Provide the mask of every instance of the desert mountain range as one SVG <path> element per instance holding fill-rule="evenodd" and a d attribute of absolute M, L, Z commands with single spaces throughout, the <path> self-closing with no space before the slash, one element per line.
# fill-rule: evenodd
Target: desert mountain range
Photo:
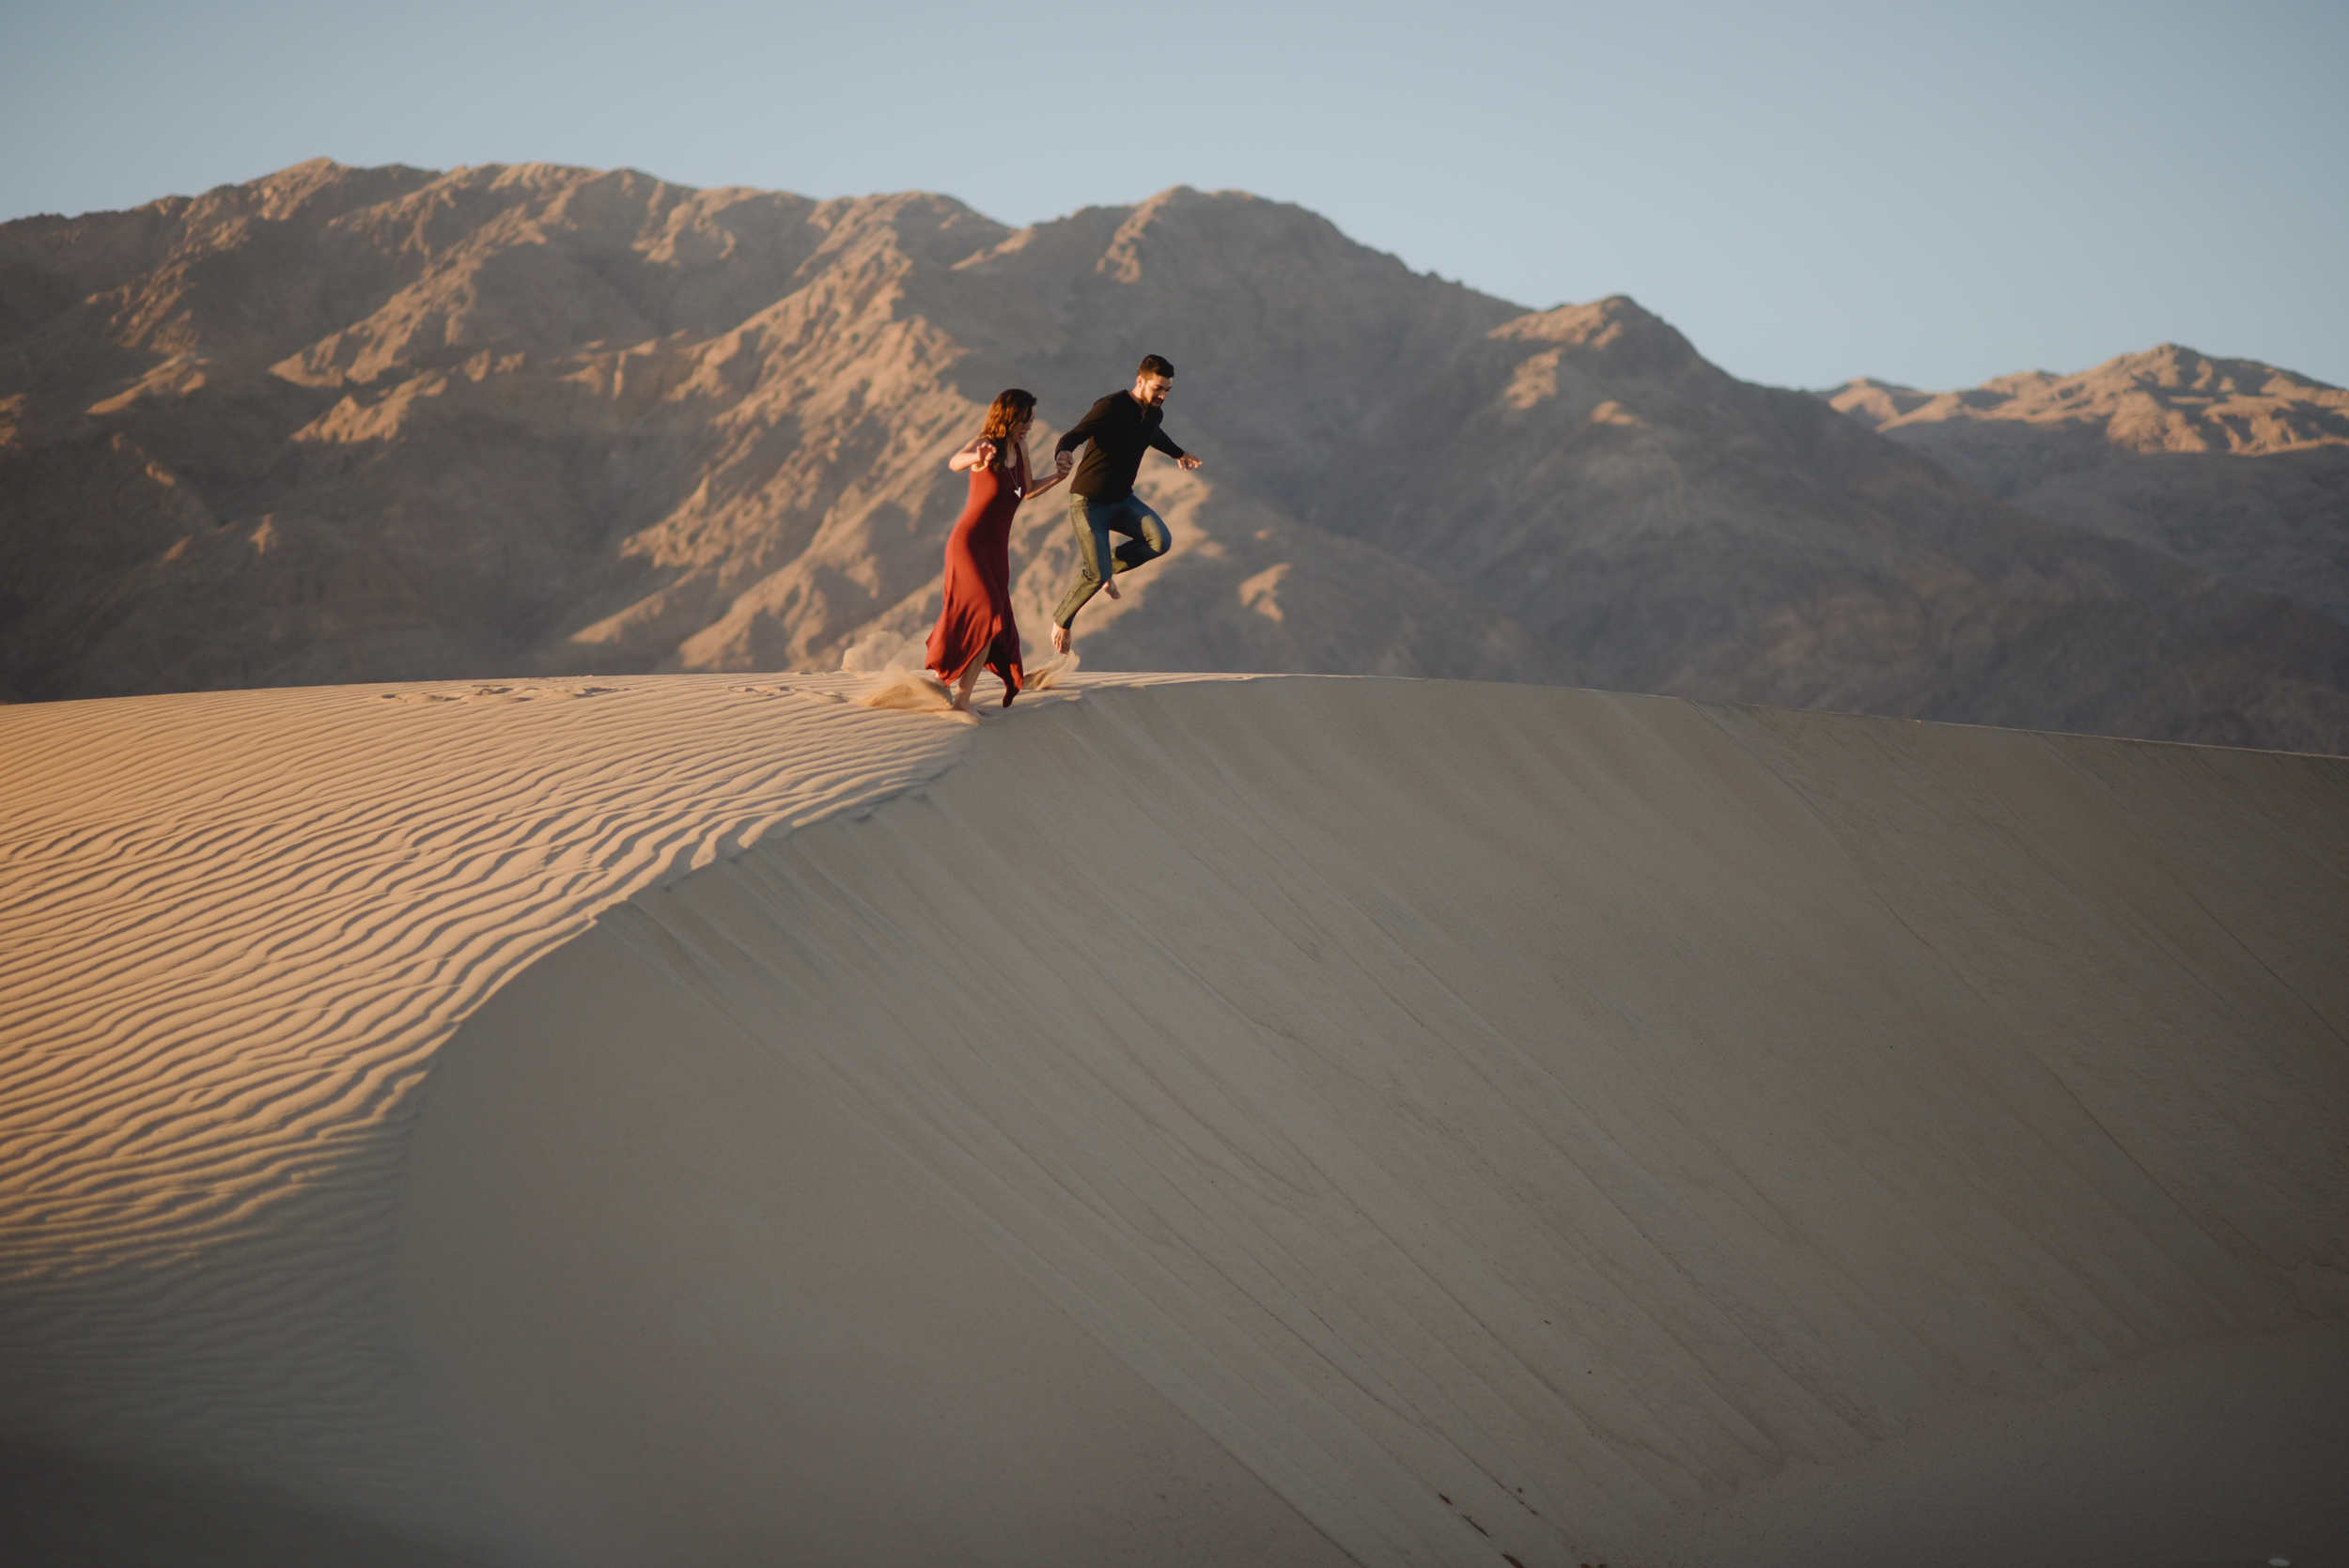
<path fill-rule="evenodd" d="M 1980 489 L 2036 515 L 2155 550 L 2216 576 L 2349 620 L 2349 392 L 2249 360 L 2213 359 L 2178 345 L 2165 345 L 2066 377 L 2037 371 L 2006 377 L 1968 391 L 1929 393 L 1862 378 L 1827 394 L 1837 409 L 1945 467 Z"/>
<path fill-rule="evenodd" d="M 2113 392 L 2016 389 L 1998 408 L 2112 407 L 2094 441 L 2065 423 L 1859 383 L 1822 398 L 1736 381 L 1627 298 L 1536 313 L 1408 269 L 1295 206 L 1183 188 L 1014 231 L 942 195 L 910 194 L 830 201 L 545 165 L 354 169 L 318 160 L 250 183 L 124 211 L 0 225 L 0 693 L 23 699 L 438 676 L 826 667 L 895 652 L 933 613 L 940 546 L 962 496 L 942 460 L 1001 386 L 1024 384 L 1042 398 L 1038 449 L 1153 350 L 1179 366 L 1168 428 L 1208 460 L 1200 475 L 1144 471 L 1177 549 L 1079 626 L 1089 667 L 1323 671 L 1563 682 L 1756 703 L 2305 750 L 2349 751 L 2349 638 L 2338 593 L 2289 561 L 2338 559 L 2341 394 L 2259 365 L 2216 361 L 2224 394 L 2170 390 L 2184 430 L 2243 429 L 2289 450 L 2211 445 L 2191 504 L 2168 512 L 2111 496 L 2169 493 Z M 1013 545 L 1022 626 L 1036 644 L 1070 561 L 1056 496 L 1023 514 Z M 1991 460 L 2014 428 L 2094 461 Z M 2230 520 L 2248 506 L 2274 525 L 2248 548 Z"/>

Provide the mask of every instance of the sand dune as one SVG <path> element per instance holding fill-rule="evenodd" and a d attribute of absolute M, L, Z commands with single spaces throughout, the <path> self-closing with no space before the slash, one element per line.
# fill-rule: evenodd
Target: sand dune
<path fill-rule="evenodd" d="M 955 724 L 914 727 L 839 700 L 840 680 L 747 681 L 739 677 L 334 689 L 46 705 L 0 713 L 0 836 L 8 860 L 0 970 L 0 1327 L 8 1348 L 4 1433 L 170 1464 L 197 1465 L 430 1519 L 451 1477 L 397 1387 L 399 1356 L 371 1303 L 416 1090 L 451 1032 L 497 985 L 584 930 L 599 908 L 812 815 L 876 800 L 943 768 L 968 737 Z"/>
<path fill-rule="evenodd" d="M 7 1443 L 277 1485 L 428 1548 L 519 1561 L 1556 1563 L 2326 1560 L 2349 1549 L 2328 1480 L 2349 1462 L 2349 766 L 2339 760 L 1751 709 L 1537 688 L 1397 680 L 1093 678 L 976 722 L 843 704 L 845 678 L 632 677 L 586 699 L 328 690 L 10 711 L 8 846 L 47 891 L 10 908 L 10 991 Z M 115 784 L 123 757 L 187 759 Z"/>
<path fill-rule="evenodd" d="M 169 1260 L 242 1227 L 274 1195 L 303 1184 L 305 1158 L 338 1163 L 338 1140 L 382 1118 L 483 988 L 583 929 L 598 909 L 813 814 L 893 792 L 946 764 L 960 736 L 889 728 L 839 701 L 839 680 L 749 683 L 737 678 L 672 685 L 651 699 L 627 682 L 495 683 L 54 705 L 8 711 L 6 785 L 10 897 L 0 942 L 52 961 L 17 968 L 3 1000 L 16 1046 L 0 1075 L 10 1136 L 0 1177 L 11 1201 L 8 1272 L 46 1274 Z M 662 738 L 669 725 L 691 732 L 690 748 Z"/>

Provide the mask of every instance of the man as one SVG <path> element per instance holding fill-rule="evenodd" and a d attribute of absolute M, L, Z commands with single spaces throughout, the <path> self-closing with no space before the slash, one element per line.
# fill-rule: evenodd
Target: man
<path fill-rule="evenodd" d="M 1201 468 L 1200 459 L 1170 440 L 1162 431 L 1162 406 L 1173 382 L 1174 367 L 1166 359 L 1153 353 L 1143 358 L 1131 389 L 1103 397 L 1055 443 L 1055 472 L 1066 476 L 1074 464 L 1073 449 L 1091 442 L 1069 488 L 1069 516 L 1080 556 L 1079 572 L 1054 613 L 1051 642 L 1056 653 L 1070 650 L 1074 617 L 1098 590 L 1120 598 L 1112 575 L 1158 558 L 1171 547 L 1171 536 L 1161 519 L 1132 491 L 1143 453 L 1153 446 L 1171 457 L 1187 472 Z M 1112 551 L 1107 536 L 1112 531 L 1128 536 Z"/>

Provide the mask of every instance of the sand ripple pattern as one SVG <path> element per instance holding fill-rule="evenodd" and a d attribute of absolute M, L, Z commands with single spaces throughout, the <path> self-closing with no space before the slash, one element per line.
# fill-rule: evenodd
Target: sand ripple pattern
<path fill-rule="evenodd" d="M 969 741 L 968 728 L 850 706 L 848 676 L 752 681 L 735 675 L 234 692 L 33 706 L 0 711 L 0 1281 L 62 1281 L 109 1267 L 165 1265 L 266 1225 L 276 1204 L 397 1154 L 381 1132 L 413 1095 L 441 1043 L 497 985 L 629 896 L 796 825 L 874 802 L 940 772 Z"/>

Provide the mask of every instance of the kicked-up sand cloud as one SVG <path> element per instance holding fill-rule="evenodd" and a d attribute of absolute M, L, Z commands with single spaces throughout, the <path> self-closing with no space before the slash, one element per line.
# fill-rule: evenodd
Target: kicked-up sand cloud
<path fill-rule="evenodd" d="M 2349 1466 L 2349 761 L 1462 682 L 1086 675 L 987 718 L 864 707 L 846 674 L 350 687 L 54 704 L 0 711 L 0 842 L 8 859 L 0 1071 L 0 1417 L 12 1537 L 47 1560 L 425 1563 L 1683 1563 L 2322 1561 L 2349 1548 L 2335 1483 Z"/>

